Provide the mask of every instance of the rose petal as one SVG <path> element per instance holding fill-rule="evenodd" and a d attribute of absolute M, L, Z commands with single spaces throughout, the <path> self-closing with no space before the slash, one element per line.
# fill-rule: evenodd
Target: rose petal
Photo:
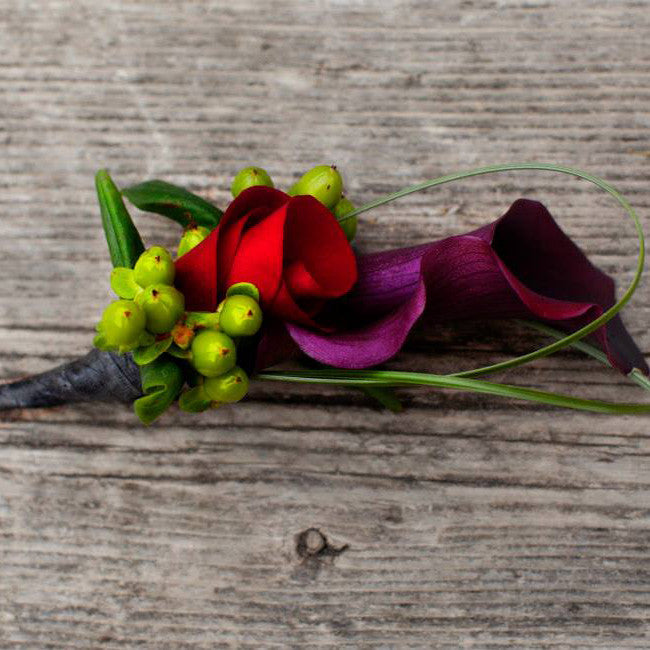
<path fill-rule="evenodd" d="M 218 233 L 215 229 L 206 239 L 176 260 L 175 265 L 176 272 L 175 285 L 185 296 L 185 306 L 188 311 L 214 311 L 218 305 L 217 284 L 216 280 L 217 274 L 217 261 L 216 254 Z"/>
<path fill-rule="evenodd" d="M 361 368 L 387 361 L 399 351 L 413 325 L 422 313 L 430 323 L 455 320 L 516 317 L 543 320 L 570 332 L 587 324 L 615 302 L 613 280 L 591 264 L 577 246 L 563 233 L 543 206 L 535 201 L 518 200 L 501 219 L 472 233 L 448 238 L 432 244 L 360 257 L 358 262 L 359 280 L 353 292 L 340 308 L 361 322 L 356 328 L 325 334 L 295 325 L 287 325 L 289 333 L 304 353 L 322 363 L 345 368 Z M 648 365 L 617 316 L 604 328 L 600 328 L 593 337 L 603 349 L 614 366 L 626 373 L 636 367 L 648 374 Z"/>
<path fill-rule="evenodd" d="M 288 208 L 285 248 L 285 264 L 298 260 L 310 277 L 308 294 L 312 298 L 334 298 L 342 296 L 349 291 L 357 280 L 356 259 L 344 233 L 332 213 L 312 196 L 302 195 L 293 198 Z"/>
<path fill-rule="evenodd" d="M 289 201 L 291 197 L 280 191 L 263 186 L 245 189 L 229 206 L 223 216 L 218 227 L 202 242 L 176 261 L 176 275 L 175 284 L 185 296 L 186 308 L 191 311 L 215 311 L 228 285 L 241 280 L 230 280 L 229 275 L 238 252 L 244 230 L 255 227 L 259 220 Z M 269 273 L 256 273 L 258 287 L 266 300 L 271 300 L 277 291 L 282 267 L 282 230 L 285 219 L 281 219 L 279 235 L 276 228 L 273 241 L 269 241 L 263 255 L 255 255 L 258 261 L 262 260 L 268 265 Z M 275 246 L 273 254 L 269 253 L 270 246 Z M 272 224 L 277 227 L 277 217 Z M 254 280 L 244 279 L 250 283 Z"/>
<path fill-rule="evenodd" d="M 282 275 L 284 243 L 284 233 L 286 218 L 286 204 L 292 199 L 287 194 L 276 189 L 263 186 L 254 186 L 243 191 L 228 207 L 219 225 L 220 235 L 217 249 L 219 290 L 222 294 L 228 286 L 238 282 L 249 282 L 255 284 L 259 290 L 263 308 L 268 307 L 278 290 Z"/>
<path fill-rule="evenodd" d="M 237 248 L 236 255 L 232 259 L 221 254 L 221 245 L 218 246 L 218 258 L 219 276 L 226 278 L 220 285 L 220 291 L 224 291 L 227 287 L 240 282 L 246 282 L 254 284 L 260 292 L 260 303 L 264 311 L 272 304 L 282 279 L 283 263 L 283 244 L 287 207 L 286 203 L 256 223 L 254 219 L 248 219 Z"/>
<path fill-rule="evenodd" d="M 343 232 L 332 213 L 313 197 L 302 195 L 293 198 L 287 206 L 284 248 L 285 259 L 284 280 L 280 285 L 271 307 L 273 313 L 286 321 L 322 329 L 313 319 L 310 312 L 296 303 L 296 298 L 308 298 L 310 307 L 320 306 L 322 300 L 340 297 L 348 292 L 357 280 L 356 259 Z"/>

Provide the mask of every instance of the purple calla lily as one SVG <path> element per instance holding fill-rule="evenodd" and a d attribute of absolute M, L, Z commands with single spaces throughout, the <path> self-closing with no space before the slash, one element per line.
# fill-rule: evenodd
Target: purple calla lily
<path fill-rule="evenodd" d="M 321 363 L 340 368 L 364 368 L 385 362 L 399 351 L 412 327 L 421 317 L 432 323 L 466 319 L 525 318 L 544 322 L 566 331 L 573 331 L 587 324 L 615 303 L 615 281 L 590 263 L 584 254 L 558 226 L 546 208 L 538 202 L 520 198 L 500 219 L 471 233 L 450 237 L 434 243 L 358 257 L 358 282 L 338 310 L 353 317 L 354 327 L 341 326 L 333 332 L 316 331 L 299 325 L 287 324 L 288 334 L 302 352 Z M 626 374 L 636 367 L 647 375 L 649 370 L 642 354 L 617 316 L 590 337 L 603 349 L 614 367 Z"/>

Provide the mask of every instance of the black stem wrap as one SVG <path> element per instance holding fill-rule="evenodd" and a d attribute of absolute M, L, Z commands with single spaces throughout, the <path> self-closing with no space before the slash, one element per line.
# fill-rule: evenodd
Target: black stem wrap
<path fill-rule="evenodd" d="M 142 395 L 139 369 L 130 355 L 119 355 L 109 352 L 94 349 L 85 356 L 47 371 L 43 373 L 5 384 L 0 384 L 0 410 L 20 408 L 46 407 L 76 402 L 116 402 L 131 403 Z"/>

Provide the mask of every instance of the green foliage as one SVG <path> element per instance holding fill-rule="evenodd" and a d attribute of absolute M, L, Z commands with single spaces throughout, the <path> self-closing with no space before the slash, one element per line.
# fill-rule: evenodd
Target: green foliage
<path fill-rule="evenodd" d="M 143 366 L 153 362 L 169 349 L 173 342 L 171 336 L 159 341 L 155 341 L 147 346 L 139 347 L 133 350 L 132 355 L 136 364 Z"/>
<path fill-rule="evenodd" d="M 202 384 L 200 384 L 183 392 L 179 399 L 179 408 L 185 412 L 194 413 L 202 412 L 212 407 L 212 401 L 206 393 Z"/>
<path fill-rule="evenodd" d="M 101 170 L 96 173 L 95 181 L 98 199 L 100 206 L 102 222 L 108 245 L 111 261 L 114 267 L 120 267 L 133 268 L 139 256 L 144 250 L 144 245 L 118 190 L 107 171 Z"/>
<path fill-rule="evenodd" d="M 186 228 L 194 224 L 204 226 L 211 229 L 217 226 L 223 214 L 221 210 L 204 199 L 183 188 L 161 180 L 151 180 L 126 188 L 122 192 L 135 206 L 144 211 L 156 213 L 168 217 Z"/>
<path fill-rule="evenodd" d="M 135 282 L 133 269 L 124 267 L 115 267 L 111 273 L 110 282 L 111 288 L 121 299 L 133 300 L 142 288 Z"/>
<path fill-rule="evenodd" d="M 182 370 L 175 360 L 161 357 L 150 363 L 141 367 L 141 379 L 144 396 L 134 401 L 134 409 L 136 414 L 144 424 L 149 425 L 157 418 L 176 400 L 184 384 L 184 378 Z"/>

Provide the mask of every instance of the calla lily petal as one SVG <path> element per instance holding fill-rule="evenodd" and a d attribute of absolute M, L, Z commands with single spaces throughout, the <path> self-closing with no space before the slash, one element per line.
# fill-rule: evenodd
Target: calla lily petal
<path fill-rule="evenodd" d="M 615 286 L 611 278 L 591 264 L 584 254 L 559 227 L 543 204 L 520 198 L 498 221 L 468 234 L 450 237 L 431 244 L 363 256 L 358 258 L 358 281 L 353 291 L 339 305 L 339 310 L 353 317 L 354 327 L 340 327 L 335 333 L 324 333 L 294 324 L 287 324 L 288 332 L 303 353 L 324 364 L 344 368 L 363 368 L 387 361 L 399 351 L 415 322 L 421 317 L 432 323 L 468 319 L 525 318 L 543 321 L 566 331 L 573 331 L 587 324 L 615 303 Z M 627 374 L 635 367 L 648 374 L 649 370 L 642 354 L 617 316 L 590 337 L 605 351 L 613 366 Z"/>

